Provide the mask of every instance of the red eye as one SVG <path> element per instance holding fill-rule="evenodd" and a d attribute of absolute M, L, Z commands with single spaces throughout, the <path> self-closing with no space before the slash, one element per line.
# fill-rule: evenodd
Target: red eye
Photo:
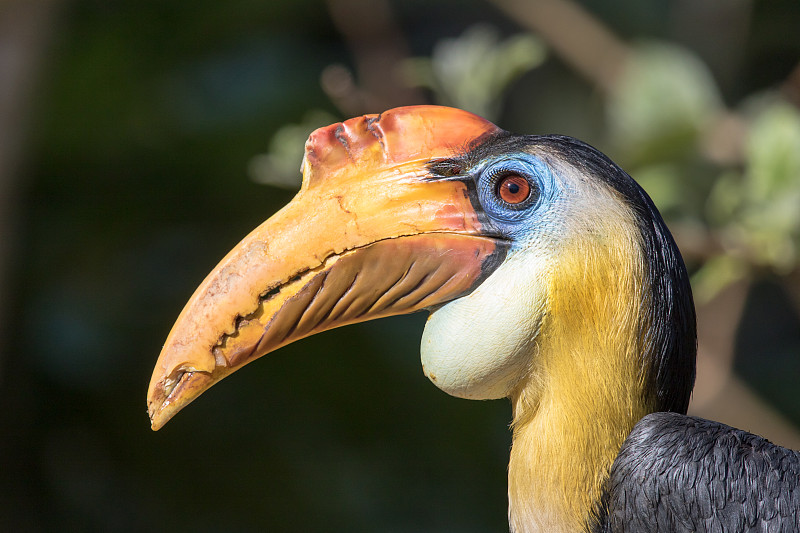
<path fill-rule="evenodd" d="M 528 181 L 522 176 L 515 174 L 509 174 L 499 179 L 496 186 L 497 195 L 505 202 L 512 205 L 519 204 L 527 200 L 531 192 L 531 187 Z"/>

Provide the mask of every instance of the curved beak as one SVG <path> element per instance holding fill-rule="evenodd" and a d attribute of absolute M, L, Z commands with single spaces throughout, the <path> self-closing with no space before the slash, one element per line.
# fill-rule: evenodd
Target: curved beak
<path fill-rule="evenodd" d="M 157 361 L 148 390 L 148 410 L 154 431 L 161 427 L 182 408 L 215 383 L 251 361 L 293 341 L 339 326 L 429 308 L 466 294 L 494 269 L 505 255 L 506 242 L 486 235 L 464 181 L 433 177 L 429 168 L 432 162 L 457 156 L 470 144 L 500 131 L 496 126 L 472 114 L 449 108 L 421 106 L 395 109 L 381 114 L 360 117 L 314 131 L 306 144 L 301 192 L 285 207 L 253 231 L 230 252 L 198 287 L 178 318 Z"/>

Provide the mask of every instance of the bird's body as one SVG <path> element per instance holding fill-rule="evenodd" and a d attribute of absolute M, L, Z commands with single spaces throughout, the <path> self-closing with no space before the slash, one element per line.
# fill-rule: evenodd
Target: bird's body
<path fill-rule="evenodd" d="M 715 422 L 675 413 L 653 413 L 641 420 L 626 440 L 611 470 L 592 530 L 596 533 L 631 532 L 791 532 L 800 531 L 800 453 L 777 446 L 758 436 Z"/>
<path fill-rule="evenodd" d="M 441 389 L 455 396 L 476 399 L 510 398 L 513 410 L 513 442 L 509 467 L 509 522 L 513 532 L 648 531 L 651 525 L 701 531 L 735 524 L 796 529 L 800 495 L 794 493 L 800 472 L 797 454 L 717 428 L 685 416 L 694 379 L 696 340 L 694 310 L 686 268 L 664 222 L 643 190 L 608 158 L 582 142 L 564 136 L 515 136 L 471 114 L 447 108 L 418 107 L 365 116 L 315 131 L 306 145 L 303 188 L 294 201 L 242 241 L 196 291 L 170 334 L 151 381 L 148 406 L 155 430 L 212 384 L 257 357 L 304 336 L 349 323 L 424 309 L 432 312 L 421 341 L 423 372 Z M 762 491 L 755 479 L 777 468 L 779 481 Z M 720 453 L 746 441 L 757 451 Z M 725 494 L 732 498 L 715 516 L 706 503 L 721 503 Z M 752 504 L 743 494 L 774 500 Z M 698 487 L 715 487 L 709 501 Z"/>

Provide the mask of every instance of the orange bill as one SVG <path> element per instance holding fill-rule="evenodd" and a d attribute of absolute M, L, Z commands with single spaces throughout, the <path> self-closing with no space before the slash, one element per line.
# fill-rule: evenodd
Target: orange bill
<path fill-rule="evenodd" d="M 173 326 L 156 364 L 148 391 L 148 409 L 154 431 L 160 428 L 183 407 L 222 378 L 255 359 L 293 341 L 339 326 L 429 308 L 466 294 L 497 265 L 506 252 L 506 242 L 487 234 L 463 181 L 430 178 L 429 164 L 434 161 L 459 155 L 472 143 L 501 131 L 496 126 L 472 114 L 449 108 L 421 106 L 393 109 L 382 114 L 359 117 L 314 131 L 307 142 L 303 168 L 303 185 L 295 199 L 251 233 L 225 257 L 196 290 Z"/>

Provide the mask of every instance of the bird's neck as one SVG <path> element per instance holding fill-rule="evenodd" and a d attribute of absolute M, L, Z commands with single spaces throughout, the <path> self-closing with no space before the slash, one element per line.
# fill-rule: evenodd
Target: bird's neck
<path fill-rule="evenodd" d="M 588 247 L 584 246 L 559 258 L 559 271 L 549 289 L 548 314 L 543 318 L 530 373 L 511 397 L 513 405 L 513 442 L 509 467 L 509 522 L 514 533 L 583 531 L 592 510 L 601 497 L 603 483 L 624 440 L 638 420 L 653 409 L 643 391 L 644 381 L 641 370 L 640 342 L 642 276 L 638 248 L 633 240 L 623 238 L 617 245 Z"/>

